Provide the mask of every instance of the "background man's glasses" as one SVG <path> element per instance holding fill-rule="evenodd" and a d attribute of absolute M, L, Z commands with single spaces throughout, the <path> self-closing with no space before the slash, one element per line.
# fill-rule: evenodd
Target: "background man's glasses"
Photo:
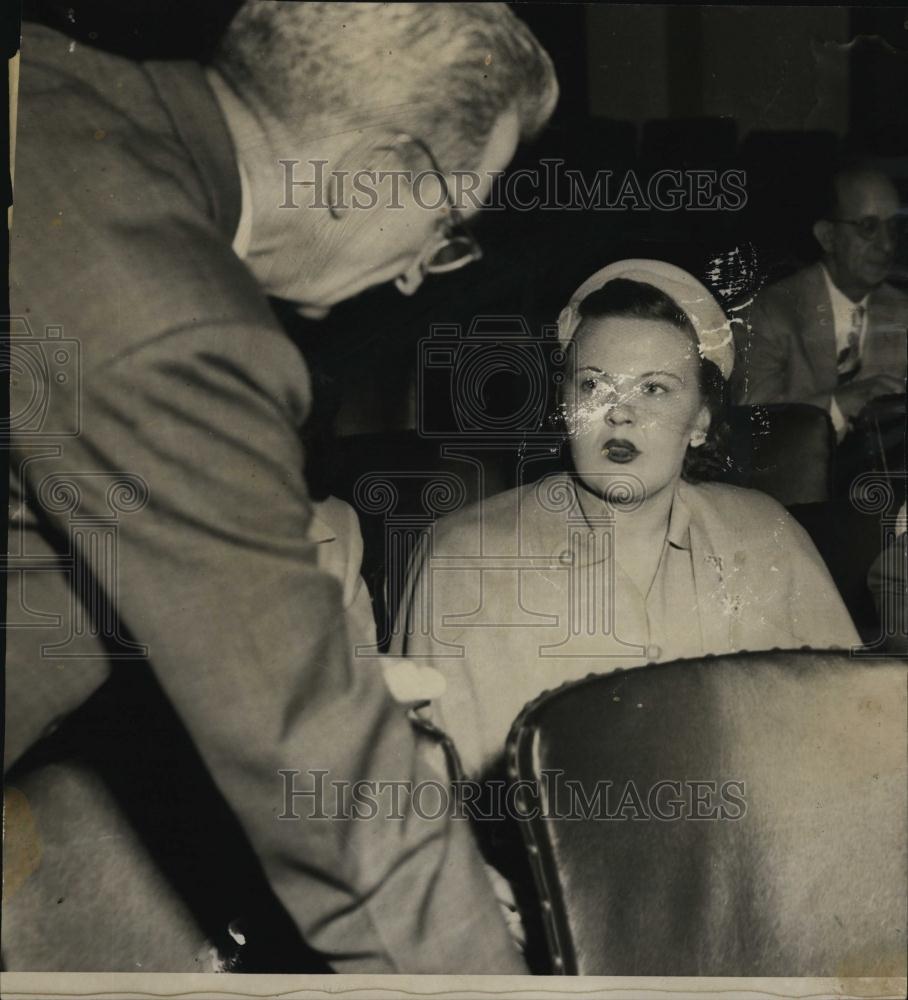
<path fill-rule="evenodd" d="M 858 219 L 837 219 L 831 220 L 837 223 L 853 226 L 860 237 L 869 242 L 875 240 L 884 232 L 894 241 L 898 240 L 902 226 L 901 220 L 895 217 L 884 220 L 876 216 L 868 216 Z"/>

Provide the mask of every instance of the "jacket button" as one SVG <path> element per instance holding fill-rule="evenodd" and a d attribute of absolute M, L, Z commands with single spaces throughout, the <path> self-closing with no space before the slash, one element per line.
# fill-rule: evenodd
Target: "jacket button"
<path fill-rule="evenodd" d="M 645 653 L 648 661 L 656 661 L 662 656 L 662 650 L 660 646 L 656 644 L 651 644 L 646 647 Z"/>

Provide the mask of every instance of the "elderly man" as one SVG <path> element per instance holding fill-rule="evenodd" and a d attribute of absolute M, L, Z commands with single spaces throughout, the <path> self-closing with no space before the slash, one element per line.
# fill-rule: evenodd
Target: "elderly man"
<path fill-rule="evenodd" d="M 820 261 L 765 289 L 756 300 L 750 318 L 750 335 L 742 345 L 742 400 L 747 403 L 804 402 L 828 410 L 840 440 L 866 404 L 877 397 L 904 391 L 906 370 L 906 332 L 908 328 L 908 296 L 886 283 L 896 246 L 897 194 L 892 182 L 879 172 L 858 166 L 839 171 L 832 180 L 828 208 L 812 229 L 823 254 Z"/>
<path fill-rule="evenodd" d="M 27 26 L 23 39 L 12 284 L 20 375 L 13 382 L 13 557 L 8 604 L 6 768 L 118 671 L 146 662 L 256 854 L 273 889 L 305 941 L 343 972 L 511 972 L 522 971 L 465 824 L 405 809 L 396 818 L 350 819 L 338 785 L 364 779 L 407 787 L 435 778 L 405 715 L 385 689 L 381 672 L 349 656 L 339 583 L 319 567 L 312 538 L 300 430 L 309 409 L 309 376 L 300 355 L 274 318 L 266 296 L 288 299 L 312 319 L 365 288 L 391 280 L 410 294 L 424 274 L 475 258 L 476 246 L 458 232 L 450 194 L 453 171 L 474 171 L 471 211 L 524 139 L 544 125 L 558 96 L 551 63 L 527 28 L 502 5 L 278 3 L 246 0 L 211 63 L 135 62 L 83 46 L 47 28 Z M 89 944 L 143 916 L 127 885 L 97 885 L 98 902 L 122 917 L 84 930 Z M 63 892 L 40 911 L 43 935 L 59 957 L 68 946 L 47 915 L 68 905 Z M 340 189 L 343 177 L 366 179 L 355 202 Z M 329 776 L 314 813 L 312 771 Z M 4 926 L 5 960 L 15 966 L 13 927 Z M 124 952 L 121 967 L 135 970 L 139 956 Z M 78 801 L 68 807 L 77 839 Z M 53 834 L 67 835 L 62 816 Z"/>

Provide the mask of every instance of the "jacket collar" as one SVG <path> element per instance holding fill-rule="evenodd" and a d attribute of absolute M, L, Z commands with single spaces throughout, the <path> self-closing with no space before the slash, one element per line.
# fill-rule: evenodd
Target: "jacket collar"
<path fill-rule="evenodd" d="M 175 130 L 198 170 L 207 191 L 211 216 L 225 237 L 232 242 L 237 231 L 241 210 L 241 185 L 236 152 L 225 120 L 201 65 L 193 61 L 148 61 L 143 65 L 171 119 Z"/>
<path fill-rule="evenodd" d="M 585 516 L 579 502 L 577 488 L 572 477 L 564 472 L 532 484 L 522 498 L 520 517 L 522 523 L 521 534 L 530 544 L 527 554 L 539 554 L 561 559 L 568 553 L 568 533 L 573 529 L 586 533 L 601 526 L 595 523 L 591 525 Z M 689 492 L 685 483 L 680 482 L 673 501 L 666 541 L 674 548 L 689 551 L 691 547 L 691 511 L 688 499 Z M 529 513 L 530 506 L 544 515 L 530 518 Z M 588 549 L 581 551 L 581 561 L 585 563 Z M 603 521 L 601 528 L 610 522 Z"/>
<path fill-rule="evenodd" d="M 737 589 L 740 554 L 734 538 L 734 526 L 723 524 L 705 515 L 706 507 L 696 488 L 682 481 L 678 485 L 672 507 L 667 538 L 670 545 L 678 550 L 689 551 L 697 596 L 702 638 L 708 649 L 740 648 L 742 601 Z M 589 535 L 589 527 L 579 507 L 575 484 L 569 475 L 562 474 L 549 477 L 529 487 L 521 497 L 521 551 L 527 555 L 541 555 L 562 565 L 572 558 L 569 536 L 572 530 Z M 604 544 L 584 545 L 582 541 L 576 549 L 583 566 L 607 557 L 609 551 Z"/>
<path fill-rule="evenodd" d="M 802 288 L 803 293 L 797 306 L 800 331 L 805 344 L 806 354 L 812 366 L 819 385 L 834 385 L 836 381 L 836 346 L 834 318 L 824 265 L 819 261 L 808 268 Z"/>
<path fill-rule="evenodd" d="M 856 307 L 867 308 L 870 296 L 869 292 L 858 302 L 853 302 L 835 283 L 825 264 L 821 264 L 821 271 L 824 278 L 827 294 L 834 313 L 840 312 L 850 317 Z"/>
<path fill-rule="evenodd" d="M 685 497 L 686 490 L 682 488 L 685 484 L 681 482 L 674 498 L 671 511 L 667 537 L 668 544 L 677 549 L 691 551 L 690 531 L 691 512 Z"/>
<path fill-rule="evenodd" d="M 339 535 L 335 529 L 321 513 L 320 509 L 322 505 L 313 501 L 307 533 L 308 541 L 319 544 L 335 541 Z"/>

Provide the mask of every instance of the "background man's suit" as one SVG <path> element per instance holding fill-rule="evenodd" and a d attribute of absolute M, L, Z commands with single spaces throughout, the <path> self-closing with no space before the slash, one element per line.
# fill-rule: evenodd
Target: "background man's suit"
<path fill-rule="evenodd" d="M 60 366 L 47 327 L 78 343 L 82 369 L 40 386 L 49 403 L 38 435 L 16 434 L 11 458 L 14 572 L 10 573 L 5 766 L 11 766 L 57 721 L 83 703 L 113 671 L 129 672 L 138 646 L 260 859 L 271 885 L 304 937 L 345 972 L 520 972 L 520 964 L 484 877 L 466 822 L 277 820 L 283 807 L 281 769 L 324 769 L 331 778 L 417 781 L 437 777 L 423 762 L 408 723 L 386 692 L 380 672 L 349 660 L 340 584 L 319 568 L 307 528 L 310 516 L 299 433 L 310 404 L 306 364 L 276 321 L 257 283 L 230 248 L 240 211 L 240 181 L 228 129 L 197 63 L 137 63 L 93 50 L 45 28 L 28 26 L 23 39 L 12 262 L 12 309 L 29 323 L 32 343 Z M 109 548 L 82 541 L 99 533 L 84 517 L 114 519 L 117 530 L 116 566 Z M 13 383 L 12 413 L 29 412 L 35 381 L 24 377 Z M 64 571 L 54 560 L 73 554 L 73 571 Z M 131 475 L 133 501 L 118 485 Z M 66 437 L 76 413 L 82 429 Z"/>
<path fill-rule="evenodd" d="M 836 345 L 830 300 L 821 264 L 817 263 L 765 288 L 758 296 L 749 315 L 750 333 L 739 342 L 738 376 L 742 401 L 746 403 L 804 402 L 828 409 L 837 384 Z M 860 378 L 881 374 L 906 375 L 906 332 L 908 328 L 908 295 L 885 283 L 870 294 L 867 309 L 867 329 L 862 350 Z"/>

